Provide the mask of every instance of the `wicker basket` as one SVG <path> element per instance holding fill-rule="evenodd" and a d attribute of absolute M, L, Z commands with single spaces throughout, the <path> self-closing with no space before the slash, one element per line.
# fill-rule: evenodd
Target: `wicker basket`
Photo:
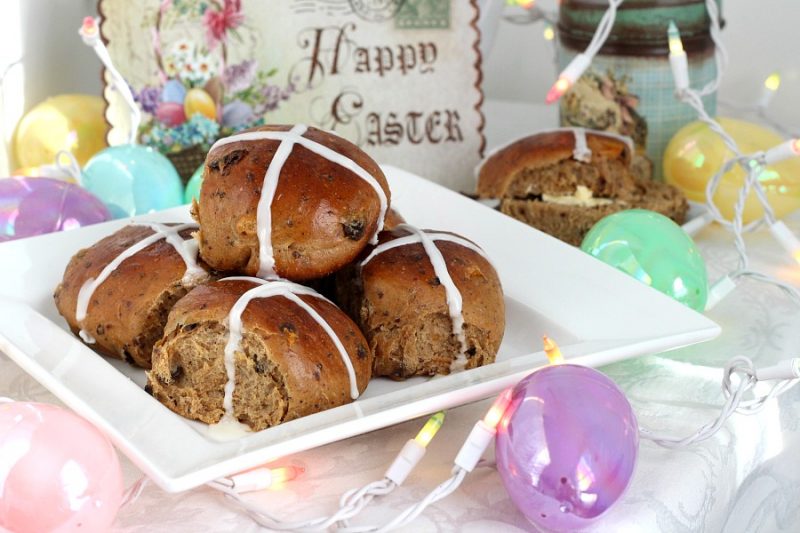
<path fill-rule="evenodd" d="M 165 154 L 175 167 L 185 186 L 194 173 L 205 161 L 207 151 L 203 149 L 199 144 L 179 151 Z"/>

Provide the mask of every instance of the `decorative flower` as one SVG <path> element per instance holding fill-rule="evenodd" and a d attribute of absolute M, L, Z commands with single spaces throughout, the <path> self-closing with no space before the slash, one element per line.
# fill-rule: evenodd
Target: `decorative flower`
<path fill-rule="evenodd" d="M 220 133 L 220 125 L 200 114 L 195 114 L 185 122 L 176 127 L 172 127 L 159 123 L 154 123 L 151 129 L 142 136 L 143 142 L 154 147 L 163 153 L 174 153 L 193 146 L 199 145 L 205 149 L 209 148 L 218 137 Z"/>
<path fill-rule="evenodd" d="M 278 108 L 281 102 L 288 100 L 295 91 L 295 86 L 291 83 L 283 88 L 276 85 L 265 85 L 260 88 L 261 100 L 255 109 L 255 114 L 261 115 L 267 112 L 272 111 Z"/>
<path fill-rule="evenodd" d="M 213 74 L 214 69 L 213 68 L 210 61 L 202 59 L 197 62 L 196 66 L 196 70 L 197 76 L 203 81 L 200 83 L 205 83 L 210 79 Z"/>
<path fill-rule="evenodd" d="M 152 114 L 154 113 L 159 103 L 161 91 L 159 88 L 150 86 L 144 86 L 139 93 L 133 92 L 135 101 L 138 102 L 144 112 Z"/>
<path fill-rule="evenodd" d="M 228 66 L 225 70 L 223 77 L 223 81 L 226 91 L 232 93 L 236 93 L 244 90 L 251 86 L 256 74 L 257 61 L 251 60 L 247 60 L 237 64 Z"/>
<path fill-rule="evenodd" d="M 207 9 L 204 14 L 203 20 L 206 30 L 206 38 L 209 50 L 213 50 L 219 42 L 224 41 L 228 30 L 234 29 L 241 25 L 244 19 L 244 15 L 241 11 L 241 0 L 225 0 L 221 10 Z"/>
<path fill-rule="evenodd" d="M 189 58 L 194 55 L 195 51 L 195 44 L 187 39 L 182 39 L 175 42 L 171 48 L 171 54 L 177 58 Z"/>
<path fill-rule="evenodd" d="M 163 62 L 164 71 L 166 75 L 172 77 L 178 75 L 179 68 L 174 59 L 170 58 L 165 58 Z"/>

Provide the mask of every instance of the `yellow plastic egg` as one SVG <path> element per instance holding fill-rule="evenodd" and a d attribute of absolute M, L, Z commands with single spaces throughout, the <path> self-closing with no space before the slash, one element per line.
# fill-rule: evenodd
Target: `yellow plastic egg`
<path fill-rule="evenodd" d="M 693 122 L 678 131 L 667 146 L 663 160 L 665 180 L 682 190 L 690 200 L 702 202 L 706 200 L 706 185 L 726 160 L 734 156 L 725 146 L 721 138 L 702 122 Z M 762 171 L 759 180 L 777 217 L 781 217 L 800 207 L 800 159 L 792 158 L 768 167 Z M 717 119 L 728 134 L 735 140 L 743 154 L 750 154 L 769 149 L 785 141 L 779 135 L 764 127 L 744 121 L 727 118 Z M 745 171 L 738 165 L 722 177 L 714 200 L 722 215 L 729 220 L 733 218 L 735 202 L 745 177 Z M 763 216 L 763 209 L 752 190 L 745 203 L 744 222 L 748 223 Z"/>
<path fill-rule="evenodd" d="M 105 102 L 98 96 L 78 94 L 66 94 L 49 98 L 32 109 L 22 118 L 17 127 L 14 138 L 14 147 L 17 164 L 21 167 L 33 167 L 53 164 L 57 152 L 61 150 L 70 150 L 80 165 L 84 165 L 92 156 L 106 146 L 106 133 L 107 127 L 104 117 Z"/>
<path fill-rule="evenodd" d="M 198 88 L 192 88 L 187 93 L 184 102 L 184 109 L 186 117 L 190 118 L 195 114 L 199 113 L 212 120 L 216 119 L 216 106 L 213 99 L 205 90 Z"/>

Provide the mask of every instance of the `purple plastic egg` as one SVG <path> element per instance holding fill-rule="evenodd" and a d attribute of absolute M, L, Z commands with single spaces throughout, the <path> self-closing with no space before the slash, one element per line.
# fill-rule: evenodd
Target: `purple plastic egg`
<path fill-rule="evenodd" d="M 76 228 L 109 220 L 111 216 L 104 204 L 91 193 L 74 184 L 49 178 L 11 177 L 0 179 L 0 242 Z"/>
<path fill-rule="evenodd" d="M 255 114 L 252 107 L 249 105 L 240 101 L 234 101 L 224 106 L 222 113 L 222 124 L 226 127 L 237 128 L 255 120 Z"/>
<path fill-rule="evenodd" d="M 606 376 L 590 368 L 573 365 L 554 365 L 542 369 L 526 377 L 513 390 L 511 403 L 499 425 L 496 440 L 496 455 L 497 467 L 507 492 L 516 506 L 532 523 L 546 530 L 569 531 L 585 528 L 618 501 L 631 481 L 638 453 L 638 427 L 632 407 L 621 390 Z"/>
<path fill-rule="evenodd" d="M 186 117 L 183 104 L 172 102 L 161 102 L 156 109 L 156 118 L 164 124 L 170 127 L 174 127 L 178 126 L 186 121 Z"/>

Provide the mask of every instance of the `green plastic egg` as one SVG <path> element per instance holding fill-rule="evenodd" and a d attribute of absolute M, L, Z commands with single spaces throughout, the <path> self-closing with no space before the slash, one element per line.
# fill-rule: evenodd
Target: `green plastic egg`
<path fill-rule="evenodd" d="M 200 190 L 201 188 L 204 165 L 201 165 L 193 174 L 186 185 L 184 193 L 184 203 L 187 204 L 191 203 L 193 198 L 199 201 L 200 197 Z"/>
<path fill-rule="evenodd" d="M 697 311 L 704 311 L 708 293 L 708 279 L 704 261 L 694 242 L 680 226 L 664 215 L 648 210 L 634 209 L 620 212 L 607 216 L 595 224 L 585 237 L 581 246 L 582 250 Z"/>

